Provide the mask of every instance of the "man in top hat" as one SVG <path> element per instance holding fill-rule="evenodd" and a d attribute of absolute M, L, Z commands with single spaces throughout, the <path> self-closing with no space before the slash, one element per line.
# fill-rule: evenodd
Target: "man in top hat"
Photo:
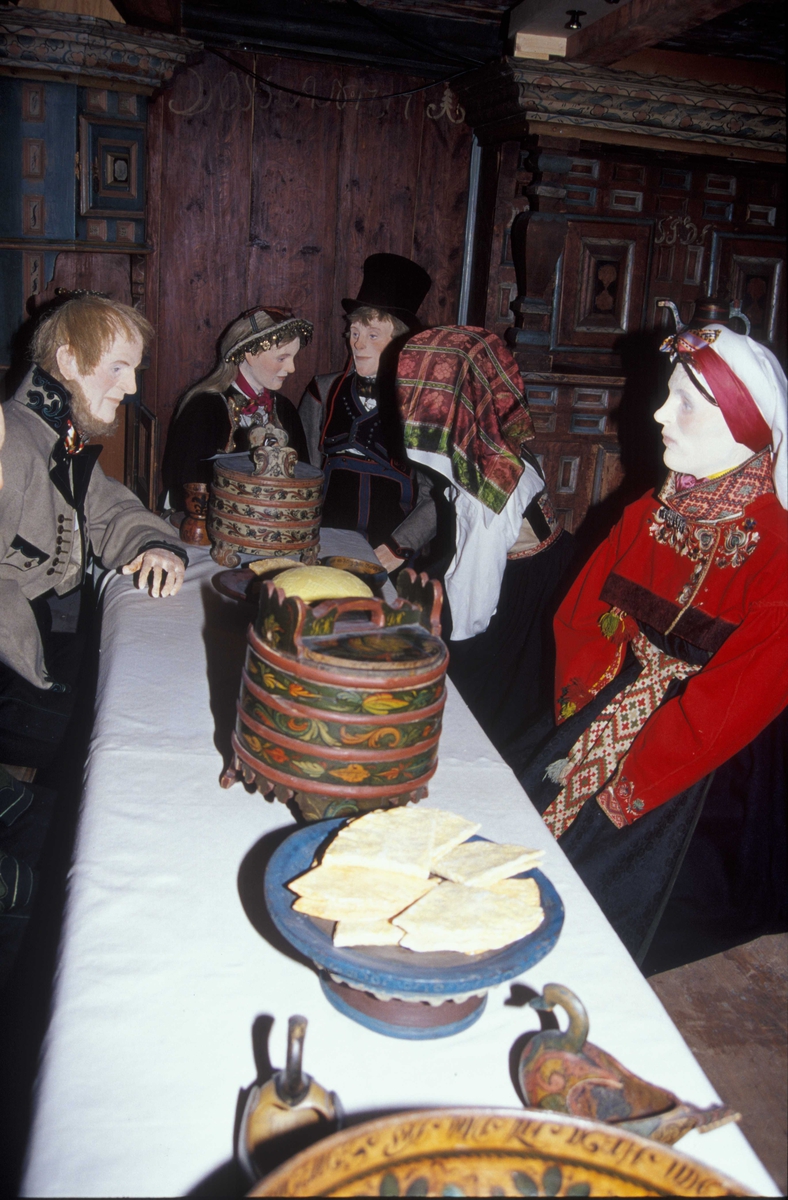
<path fill-rule="evenodd" d="M 251 310 L 241 315 L 229 325 L 221 339 L 218 359 L 210 373 L 186 392 L 177 406 L 169 432 L 162 471 L 171 506 L 182 510 L 185 484 L 209 485 L 213 477 L 213 457 L 219 454 L 249 450 L 249 433 L 252 428 L 270 422 L 283 428 L 301 460 L 306 460 L 307 453 L 301 426 L 294 406 L 280 391 L 287 377 L 295 371 L 294 358 L 312 337 L 313 325 L 288 310 L 266 307 Z"/>
<path fill-rule="evenodd" d="M 343 373 L 315 376 L 303 397 L 299 410 L 312 464 L 324 470 L 326 478 L 323 525 L 358 530 L 368 539 L 386 568 L 394 570 L 425 540 L 417 531 L 422 506 L 429 504 L 429 487 L 422 488 L 417 505 L 414 475 L 406 461 L 394 390 L 397 351 L 405 338 L 420 328 L 417 313 L 432 283 L 429 274 L 412 260 L 397 254 L 377 253 L 365 259 L 361 289 L 355 299 L 343 299 L 351 357 Z"/>

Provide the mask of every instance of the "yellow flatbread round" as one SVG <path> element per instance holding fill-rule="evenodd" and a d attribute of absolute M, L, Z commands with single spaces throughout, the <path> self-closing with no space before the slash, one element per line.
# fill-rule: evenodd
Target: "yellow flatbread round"
<path fill-rule="evenodd" d="M 283 573 L 285 569 L 298 567 L 302 565 L 297 559 L 285 557 L 279 558 L 269 558 L 256 559 L 247 563 L 247 567 L 257 576 L 262 576 L 274 572 Z"/>
<path fill-rule="evenodd" d="M 288 597 L 296 596 L 309 603 L 324 599 L 355 598 L 369 598 L 374 595 L 368 585 L 351 573 L 330 567 L 316 565 L 293 567 L 275 576 L 273 581 Z"/>

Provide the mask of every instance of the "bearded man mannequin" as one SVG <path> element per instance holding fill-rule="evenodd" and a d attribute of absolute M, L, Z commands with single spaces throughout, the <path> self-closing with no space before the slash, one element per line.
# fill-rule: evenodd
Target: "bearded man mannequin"
<path fill-rule="evenodd" d="M 351 355 L 344 372 L 314 377 L 298 407 L 312 464 L 326 472 L 323 525 L 356 530 L 368 538 L 382 564 L 392 572 L 426 539 L 418 533 L 421 513 L 432 505 L 428 478 L 421 479 L 407 466 L 394 388 L 397 352 L 404 339 L 419 327 L 417 312 L 431 285 L 431 278 L 418 264 L 400 255 L 379 253 L 365 259 L 362 285 L 356 298 L 341 301 L 348 319 L 348 339 Z"/>
<path fill-rule="evenodd" d="M 717 324 L 696 331 L 684 330 L 664 344 L 676 363 L 667 400 L 654 417 L 661 427 L 668 478 L 658 495 L 648 494 L 626 509 L 620 522 L 590 559 L 560 607 L 555 620 L 557 730 L 521 778 L 526 791 L 633 956 L 642 963 L 667 906 L 684 862 L 690 863 L 701 819 L 708 824 L 705 859 L 725 842 L 727 896 L 769 881 L 764 903 L 739 941 L 775 930 L 768 923 L 785 917 L 785 864 L 777 831 L 785 820 L 782 799 L 776 803 L 771 771 L 732 811 L 716 793 L 712 772 L 755 743 L 788 706 L 788 473 L 786 469 L 786 377 L 770 350 Z M 686 892 L 685 922 L 704 922 L 723 906 L 699 862 L 694 869 L 695 895 Z M 734 916 L 718 936 L 735 945 Z M 727 831 L 732 824 L 742 832 L 731 851 Z M 749 841 L 748 861 L 737 852 Z M 687 942 L 689 958 L 701 957 Z"/>
<path fill-rule="evenodd" d="M 113 431 L 120 402 L 136 391 L 135 373 L 153 329 L 134 309 L 97 296 L 83 295 L 67 301 L 44 318 L 33 337 L 32 352 L 35 364 L 5 408 L 6 442 L 3 453 L 5 485 L 0 495 L 0 761 L 38 767 L 49 763 L 64 732 L 71 705 L 70 684 L 46 652 L 47 595 L 65 596 L 83 586 L 91 559 L 139 578 L 136 585 L 163 599 L 176 594 L 182 584 L 187 557 L 170 528 L 120 483 L 105 476 L 97 461 L 102 447 L 88 444 L 90 439 Z"/>
<path fill-rule="evenodd" d="M 85 293 L 63 303 L 40 321 L 31 346 L 34 365 L 13 397 L 4 406 L 6 437 L 2 453 L 4 485 L 0 493 L 0 761 L 16 768 L 43 770 L 45 782 L 57 787 L 57 778 L 45 771 L 54 765 L 79 693 L 77 688 L 84 635 L 52 633 L 48 598 L 82 590 L 92 561 L 137 577 L 137 585 L 156 597 L 174 596 L 182 584 L 187 557 L 170 528 L 120 483 L 105 476 L 97 461 L 102 448 L 88 440 L 114 431 L 120 402 L 137 391 L 135 373 L 153 329 L 133 308 Z M 53 792 L 36 784 L 36 803 L 29 816 L 15 824 L 33 802 L 34 792 L 4 770 L 0 775 L 0 911 L 24 915 L 33 891 L 33 873 L 26 861 L 39 826 L 46 827 Z"/>

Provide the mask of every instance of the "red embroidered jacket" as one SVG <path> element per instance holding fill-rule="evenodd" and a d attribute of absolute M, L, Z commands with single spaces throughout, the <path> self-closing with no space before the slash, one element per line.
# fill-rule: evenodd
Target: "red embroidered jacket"
<path fill-rule="evenodd" d="M 649 494 L 626 509 L 622 519 L 586 565 L 555 616 L 557 649 L 556 692 L 559 722 L 579 709 L 620 671 L 628 639 L 636 633 L 638 620 L 663 634 L 670 632 L 712 655 L 706 665 L 687 681 L 683 694 L 662 704 L 638 733 L 619 769 L 625 819 L 629 822 L 670 799 L 746 746 L 788 703 L 788 518 L 773 492 L 770 456 L 767 450 L 719 479 L 701 481 L 685 491 L 678 491 L 673 473 L 658 496 Z M 620 622 L 611 616 L 611 608 L 623 616 Z"/>

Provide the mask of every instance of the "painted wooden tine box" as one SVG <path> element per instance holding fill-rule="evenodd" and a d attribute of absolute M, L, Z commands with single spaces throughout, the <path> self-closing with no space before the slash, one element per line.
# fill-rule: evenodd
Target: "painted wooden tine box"
<path fill-rule="evenodd" d="M 269 581 L 263 585 L 257 621 L 248 630 L 248 645 L 233 740 L 234 758 L 221 783 L 228 788 L 240 775 L 270 798 L 295 802 L 306 821 L 342 816 L 414 802 L 427 794 L 426 784 L 435 771 L 444 702 L 448 651 L 438 635 L 442 592 L 440 584 L 408 570 L 400 574 L 397 600 L 367 599 L 324 600 L 310 605 L 296 597 L 287 597 Z"/>
<path fill-rule="evenodd" d="M 323 473 L 310 465 L 298 462 L 296 451 L 288 447 L 285 432 L 270 424 L 249 435 L 253 445 L 251 457 L 243 454 L 226 455 L 216 459 L 208 509 L 207 530 L 212 545 L 211 556 L 223 566 L 231 568 L 239 565 L 241 553 L 259 557 L 299 557 L 306 563 L 316 563 L 323 496 Z"/>

